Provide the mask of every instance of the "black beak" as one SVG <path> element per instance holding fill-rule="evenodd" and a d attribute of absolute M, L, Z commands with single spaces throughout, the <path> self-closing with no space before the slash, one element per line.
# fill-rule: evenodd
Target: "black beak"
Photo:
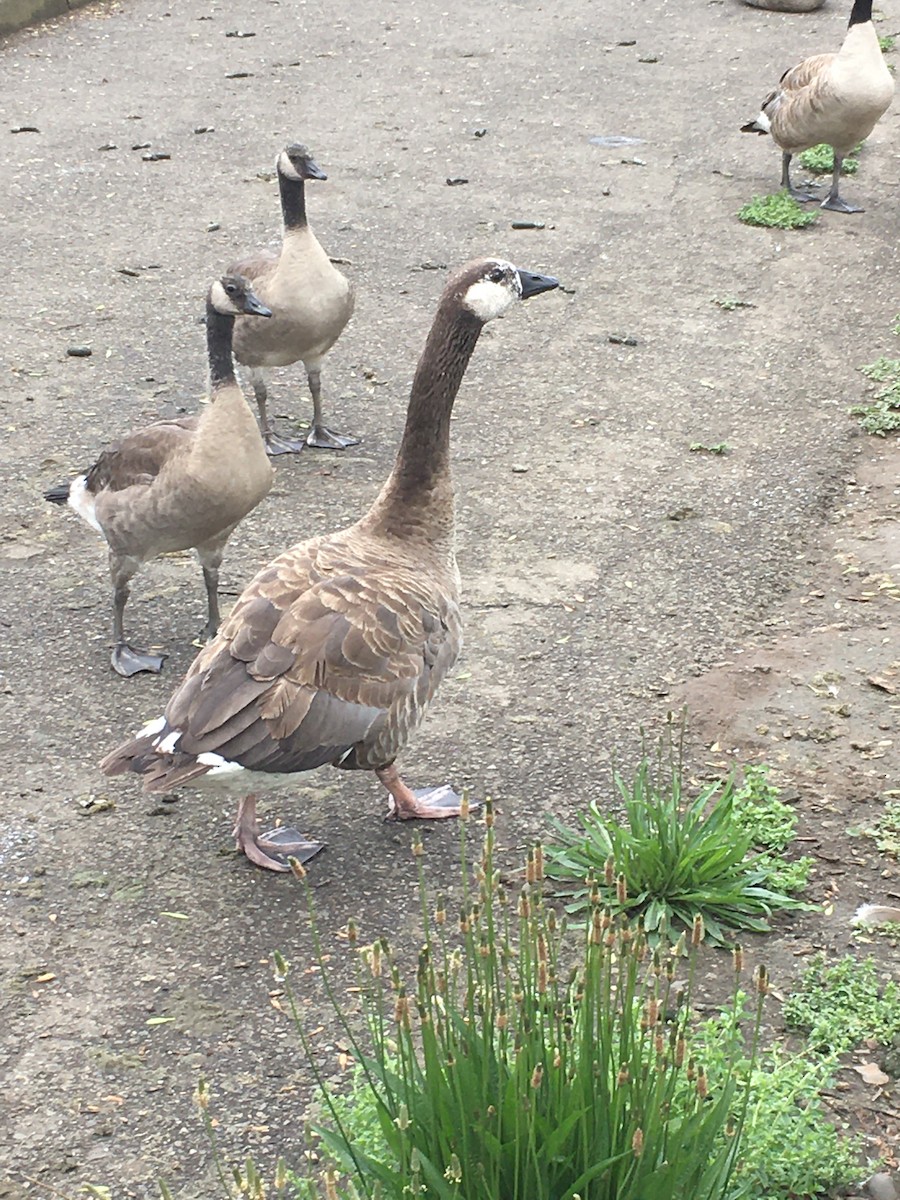
<path fill-rule="evenodd" d="M 313 159 L 307 158 L 304 163 L 304 167 L 303 174 L 306 179 L 311 179 L 323 181 L 327 180 L 327 175 L 317 164 Z"/>
<path fill-rule="evenodd" d="M 534 273 L 517 269 L 517 273 L 521 284 L 523 300 L 546 291 L 553 290 L 559 286 L 559 281 L 554 277 Z"/>
<path fill-rule="evenodd" d="M 267 307 L 257 298 L 253 292 L 248 290 L 245 294 L 243 304 L 243 311 L 245 314 L 258 316 L 268 318 L 272 317 L 272 311 Z"/>

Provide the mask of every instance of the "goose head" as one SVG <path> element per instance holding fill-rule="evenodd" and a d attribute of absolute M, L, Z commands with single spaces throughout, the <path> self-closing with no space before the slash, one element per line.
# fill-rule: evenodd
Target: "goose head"
<path fill-rule="evenodd" d="M 309 150 L 304 144 L 294 143 L 287 146 L 279 155 L 276 162 L 278 173 L 287 179 L 295 181 L 304 181 L 309 179 L 320 180 L 326 180 L 327 176 L 314 160 Z"/>
<path fill-rule="evenodd" d="M 559 281 L 554 277 L 543 275 L 517 268 L 505 260 L 494 258 L 485 258 L 472 261 L 462 268 L 457 275 L 452 292 L 461 306 L 473 314 L 480 322 L 485 323 L 502 315 L 514 302 L 559 287 Z"/>
<path fill-rule="evenodd" d="M 230 316 L 253 315 L 267 318 L 272 316 L 272 311 L 260 302 L 253 292 L 247 279 L 240 275 L 225 275 L 211 285 L 208 297 L 211 307 L 221 314 Z"/>

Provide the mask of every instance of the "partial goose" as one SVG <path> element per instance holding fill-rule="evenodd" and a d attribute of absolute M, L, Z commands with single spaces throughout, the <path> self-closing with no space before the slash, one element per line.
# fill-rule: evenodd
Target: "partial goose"
<path fill-rule="evenodd" d="M 457 657 L 461 641 L 459 579 L 454 550 L 454 506 L 449 454 L 451 409 L 483 325 L 504 312 L 515 301 L 559 286 L 555 278 L 523 272 L 498 259 L 479 259 L 462 268 L 446 285 L 413 382 L 404 433 L 394 468 L 371 508 L 357 523 L 338 532 L 293 546 L 260 571 L 243 593 L 216 639 L 201 652 L 160 718 L 101 762 L 105 774 L 140 773 L 147 791 L 163 793 L 206 774 L 240 784 L 237 772 L 295 773 L 325 765 L 374 771 L 390 796 L 389 814 L 398 819 L 450 817 L 459 813 L 459 799 L 447 786 L 414 794 L 401 779 L 394 762 Z M 253 795 L 241 800 L 235 831 L 238 847 L 258 866 L 284 871 L 284 853 L 308 858 L 319 847 L 286 830 L 260 837 Z"/>
<path fill-rule="evenodd" d="M 234 344 L 236 360 L 247 366 L 259 409 L 260 421 L 269 454 L 300 452 L 305 443 L 276 434 L 267 409 L 267 389 L 263 369 L 303 361 L 313 402 L 313 422 L 305 444 L 317 448 L 342 449 L 359 443 L 358 438 L 329 431 L 323 423 L 321 401 L 321 362 L 348 323 L 354 307 L 354 292 L 348 280 L 336 269 L 307 224 L 305 200 L 305 180 L 327 180 L 305 146 L 293 143 L 280 153 L 276 162 L 284 226 L 282 246 L 278 255 L 267 250 L 238 263 L 230 269 L 249 278 L 259 297 L 272 309 L 273 318 L 263 329 L 257 321 L 238 321 Z"/>
<path fill-rule="evenodd" d="M 864 211 L 840 198 L 839 187 L 842 162 L 857 144 L 866 138 L 889 106 L 894 95 L 894 80 L 883 58 L 872 20 L 872 0 L 854 0 L 848 31 L 838 53 L 812 56 L 784 73 L 777 88 L 767 96 L 758 117 L 741 128 L 743 132 L 770 133 L 782 152 L 782 185 L 797 201 L 808 202 L 816 198 L 794 188 L 790 179 L 790 163 L 793 155 L 821 143 L 829 144 L 834 150 L 834 168 L 831 189 L 820 207 L 846 213 Z"/>
<path fill-rule="evenodd" d="M 102 454 L 86 473 L 43 494 L 50 502 L 67 503 L 108 542 L 114 613 L 112 666 L 120 675 L 129 676 L 142 671 L 159 672 L 165 657 L 133 648 L 124 639 L 124 613 L 132 578 L 143 563 L 161 554 L 194 548 L 202 565 L 208 603 L 207 637 L 213 637 L 219 625 L 218 574 L 226 542 L 238 523 L 267 495 L 274 476 L 255 419 L 235 378 L 232 354 L 232 332 L 236 316 L 253 314 L 254 318 L 271 316 L 241 276 L 227 275 L 212 284 L 207 297 L 206 318 L 211 403 L 200 415 L 158 422 L 129 434 Z"/>

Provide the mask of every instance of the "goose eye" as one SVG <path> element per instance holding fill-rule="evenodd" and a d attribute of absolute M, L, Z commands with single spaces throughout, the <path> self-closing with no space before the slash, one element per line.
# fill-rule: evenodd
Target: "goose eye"
<path fill-rule="evenodd" d="M 503 280 L 504 274 L 503 270 L 499 267 L 495 267 L 488 273 L 488 279 L 492 282 L 499 283 Z"/>

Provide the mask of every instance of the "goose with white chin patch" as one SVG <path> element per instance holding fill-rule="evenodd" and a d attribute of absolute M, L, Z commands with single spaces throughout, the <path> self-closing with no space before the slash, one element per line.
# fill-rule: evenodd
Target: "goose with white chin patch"
<path fill-rule="evenodd" d="M 308 771 L 323 765 L 374 772 L 389 794 L 389 815 L 396 819 L 453 817 L 460 812 L 460 798 L 447 786 L 414 793 L 401 778 L 394 762 L 457 658 L 461 643 L 460 585 L 454 546 L 454 504 L 449 452 L 451 410 L 483 325 L 506 311 L 515 301 L 558 287 L 557 279 L 520 270 L 499 259 L 478 259 L 459 270 L 446 284 L 414 378 L 403 436 L 393 470 L 368 512 L 351 527 L 295 545 L 262 569 L 243 592 L 216 639 L 201 652 L 167 706 L 165 715 L 109 754 L 100 765 L 107 775 L 139 773 L 148 792 L 167 792 L 202 776 L 251 789 L 250 778 Z M 276 871 L 286 870 L 285 855 L 310 858 L 319 847 L 290 829 L 260 835 L 253 793 L 241 798 L 235 830 L 237 845 L 254 864 Z"/>
<path fill-rule="evenodd" d="M 278 255 L 267 250 L 239 262 L 230 269 L 248 277 L 259 296 L 272 309 L 273 319 L 263 328 L 253 321 L 239 321 L 235 333 L 235 354 L 238 362 L 250 368 L 250 377 L 258 405 L 263 434 L 269 454 L 297 453 L 305 446 L 339 450 L 359 443 L 359 438 L 333 432 L 323 422 L 321 398 L 321 371 L 323 358 L 341 334 L 354 310 L 354 291 L 346 278 L 332 263 L 308 225 L 306 213 L 305 181 L 328 179 L 304 144 L 291 144 L 279 154 L 276 163 L 283 218 L 283 241 Z M 267 406 L 266 368 L 289 365 L 302 361 L 313 402 L 313 423 L 304 443 L 275 433 Z"/>
<path fill-rule="evenodd" d="M 134 648 L 125 640 L 124 611 L 130 592 L 130 582 L 142 564 L 162 554 L 195 548 L 203 570 L 208 610 L 206 637 L 214 637 L 219 624 L 218 573 L 227 541 L 239 522 L 268 494 L 274 477 L 256 421 L 236 380 L 232 356 L 232 331 L 237 316 L 258 320 L 272 316 L 243 277 L 228 274 L 212 284 L 207 295 L 206 324 L 211 402 L 201 414 L 159 422 L 129 434 L 104 452 L 85 473 L 44 493 L 51 503 L 68 504 L 107 541 L 113 592 L 113 667 L 121 676 L 160 671 L 165 657 Z"/>
<path fill-rule="evenodd" d="M 872 20 L 872 0 L 854 0 L 847 33 L 838 53 L 812 56 L 784 73 L 777 88 L 767 96 L 756 119 L 741 127 L 743 132 L 769 133 L 782 151 L 782 186 L 799 202 L 810 202 L 816 197 L 792 187 L 789 165 L 794 154 L 824 143 L 834 148 L 833 183 L 821 207 L 844 213 L 862 212 L 861 208 L 845 201 L 838 192 L 843 159 L 867 136 L 890 105 L 894 92 L 894 82 L 883 56 Z"/>

